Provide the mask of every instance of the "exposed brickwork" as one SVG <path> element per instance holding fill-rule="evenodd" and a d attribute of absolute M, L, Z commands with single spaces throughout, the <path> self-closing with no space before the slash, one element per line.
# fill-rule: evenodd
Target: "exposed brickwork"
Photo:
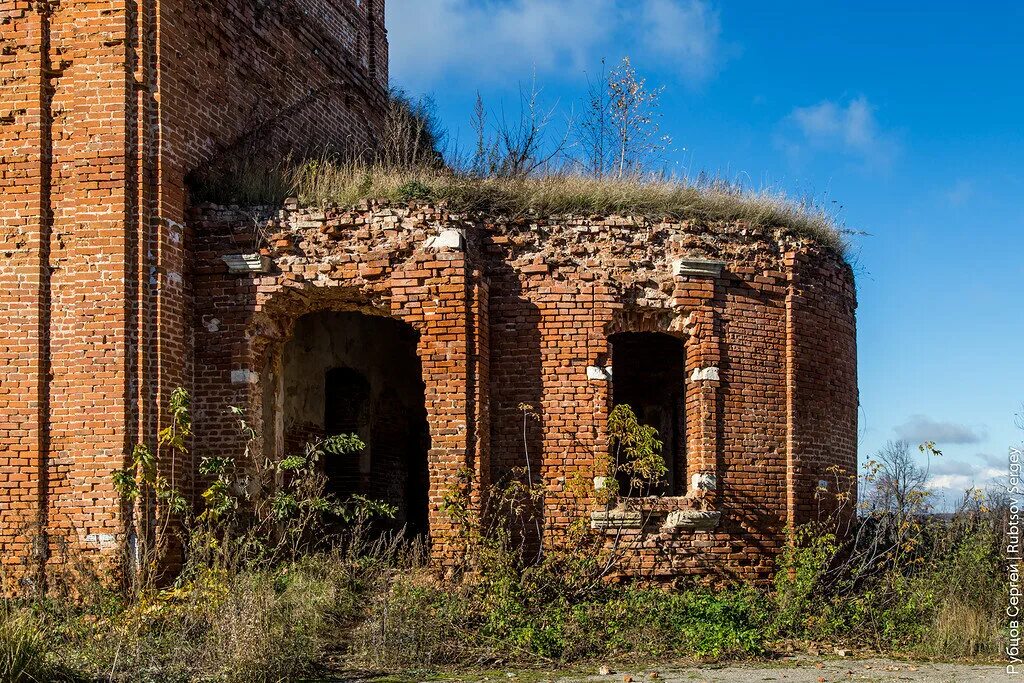
<path fill-rule="evenodd" d="M 383 0 L 292 0 L 287 2 L 107 0 L 0 1 L 0 245 L 4 258 L 0 271 L 0 355 L 7 370 L 0 382 L 0 553 L 10 577 L 30 579 L 46 564 L 60 564 L 65 549 L 113 554 L 125 540 L 126 520 L 109 478 L 137 441 L 153 442 L 170 389 L 189 385 L 192 374 L 192 282 L 184 224 L 187 175 L 230 154 L 258 147 L 264 159 L 316 149 L 371 146 L 379 125 L 387 88 L 387 50 Z M 173 471 L 186 488 L 191 462 L 178 462 Z"/>
<path fill-rule="evenodd" d="M 0 250 L 0 363 L 5 368 L 0 383 L 0 540 L 3 544 L 0 556 L 9 572 L 27 565 L 29 575 L 38 563 L 40 548 L 32 549 L 42 518 L 43 458 L 46 448 L 46 411 L 44 379 L 47 371 L 45 348 L 48 322 L 46 257 L 51 219 L 48 194 L 51 155 L 49 117 L 44 103 L 50 96 L 44 45 L 48 34 L 47 18 L 33 10 L 33 2 L 4 3 L 0 16 L 0 195 Z"/>
<path fill-rule="evenodd" d="M 181 385 L 194 394 L 195 447 L 186 460 L 165 464 L 179 485 L 194 492 L 196 461 L 205 454 L 241 454 L 243 445 L 227 407 L 244 406 L 261 432 L 261 452 L 273 456 L 303 438 L 285 425 L 288 345 L 305 314 L 333 311 L 392 317 L 412 329 L 418 367 L 402 381 L 421 382 L 429 438 L 427 507 L 434 555 L 441 562 L 453 554 L 450 523 L 441 511 L 444 494 L 465 467 L 476 473 L 479 488 L 526 464 L 550 491 L 544 513 L 545 534 L 558 534 L 577 515 L 595 511 L 593 480 L 608 452 L 606 425 L 612 401 L 612 336 L 622 332 L 662 333 L 682 342 L 685 366 L 672 400 L 681 402 L 674 497 L 632 501 L 651 516 L 643 529 L 628 530 L 631 570 L 664 579 L 696 572 L 764 579 L 788 525 L 815 517 L 824 503 L 817 489 L 855 470 L 857 407 L 854 285 L 849 267 L 833 254 L 787 232 L 733 224 L 665 223 L 624 217 L 517 220 L 452 214 L 439 208 L 367 205 L 355 210 L 189 208 L 185 178 L 233 155 L 273 158 L 331 147 L 372 146 L 387 92 L 387 49 L 383 0 L 287 0 L 280 2 L 154 0 L 5 1 L 0 3 L 0 357 L 0 552 L 4 575 L 31 584 L 63 565 L 65 552 L 112 558 L 129 541 L 130 518 L 115 494 L 110 476 L 138 442 L 153 443 L 170 390 Z M 359 477 L 397 501 L 410 478 L 405 461 L 409 441 L 378 439 L 377 461 L 360 465 Z M 415 411 L 382 390 L 375 405 L 383 433 Z M 665 522 L 691 510 L 721 513 L 717 528 L 698 532 Z M 270 262 L 266 272 L 231 273 L 222 257 L 263 252 Z M 722 268 L 679 270 L 683 258 L 722 261 Z M 300 426 L 310 435 L 326 428 L 315 419 Z"/>
<path fill-rule="evenodd" d="M 280 364 L 280 352 L 300 316 L 322 310 L 360 311 L 405 320 L 417 328 L 432 446 L 429 457 L 432 541 L 437 558 L 447 557 L 449 524 L 439 505 L 461 466 L 472 466 L 487 482 L 529 462 L 551 492 L 544 523 L 551 534 L 571 523 L 573 515 L 596 510 L 591 493 L 579 499 L 579 481 L 590 485 L 608 448 L 605 430 L 612 399 L 608 380 L 588 378 L 588 368 L 607 366 L 611 361 L 609 338 L 617 332 L 662 332 L 683 340 L 686 369 L 678 378 L 685 396 L 685 470 L 687 495 L 636 502 L 652 516 L 644 530 L 625 532 L 639 548 L 630 558 L 634 570 L 665 580 L 691 573 L 765 579 L 789 523 L 819 512 L 815 491 L 829 464 L 855 471 L 856 399 L 853 283 L 850 268 L 836 256 L 781 231 L 759 231 L 742 225 L 652 222 L 627 218 L 590 219 L 568 218 L 515 222 L 467 217 L 436 209 L 373 205 L 360 210 L 286 211 L 260 218 L 217 207 L 200 208 L 189 222 L 197 247 L 197 442 L 200 452 L 239 451 L 226 407 L 243 404 L 264 417 L 264 439 L 274 432 L 273 389 L 266 368 Z M 274 234 L 263 250 L 272 260 L 267 274 L 231 275 L 221 259 L 226 254 L 258 251 L 258 234 Z M 711 533 L 660 528 L 670 511 L 700 509 L 721 511 L 721 524 Z M 719 276 L 676 275 L 676 260 L 685 257 L 725 261 Z M 432 248 L 432 238 L 453 230 L 465 235 L 465 248 Z M 688 490 L 693 475 L 714 474 L 716 485 L 710 491 Z M 824 411 L 790 396 L 803 392 L 828 403 Z M 531 405 L 539 418 L 526 420 L 524 441 L 523 403 Z"/>

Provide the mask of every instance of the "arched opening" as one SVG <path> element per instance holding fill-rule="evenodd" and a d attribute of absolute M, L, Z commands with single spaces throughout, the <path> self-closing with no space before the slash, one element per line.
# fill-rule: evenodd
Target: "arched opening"
<path fill-rule="evenodd" d="M 356 433 L 367 445 L 361 454 L 333 457 L 323 464 L 329 491 L 343 499 L 357 493 L 397 507 L 396 526 L 404 526 L 409 535 L 428 535 L 429 478 L 427 456 L 430 446 L 421 363 L 417 353 L 418 334 L 409 324 L 390 318 L 355 312 L 324 311 L 303 316 L 295 324 L 293 335 L 282 350 L 278 425 L 284 452 L 296 452 L 312 439 L 330 435 Z"/>
<path fill-rule="evenodd" d="M 662 493 L 668 495 L 684 495 L 686 486 L 685 439 L 685 385 L 686 369 L 685 346 L 682 340 L 670 334 L 649 332 L 625 332 L 612 335 L 610 339 L 612 362 L 612 405 L 627 404 L 633 409 L 640 423 L 654 427 L 663 442 L 663 456 L 668 470 L 664 487 L 657 491 L 645 491 L 640 493 Z M 620 482 L 620 492 L 629 490 L 628 482 Z"/>

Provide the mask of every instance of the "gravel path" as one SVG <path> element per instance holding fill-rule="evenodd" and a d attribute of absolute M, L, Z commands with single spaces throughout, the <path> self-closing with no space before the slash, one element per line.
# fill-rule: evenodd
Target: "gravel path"
<path fill-rule="evenodd" d="M 751 683 L 774 682 L 784 683 L 903 682 L 938 683 L 1004 682 L 1014 680 L 1001 665 L 909 662 L 880 658 L 865 658 L 824 659 L 800 655 L 769 663 L 733 664 L 714 666 L 678 667 L 659 666 L 648 669 L 615 665 L 607 674 L 579 672 L 494 672 L 445 676 L 435 679 L 455 683 Z"/>
<path fill-rule="evenodd" d="M 649 671 L 614 671 L 607 675 L 586 676 L 576 679 L 560 679 L 567 681 L 573 680 L 590 683 L 621 683 L 631 678 L 634 683 L 726 683 L 749 683 L 773 681 L 783 683 L 827 683 L 851 681 L 889 682 L 900 681 L 937 683 L 1000 682 L 1013 680 L 1002 666 L 946 663 L 913 663 L 884 659 L 851 659 L 829 660 L 795 658 L 769 664 L 737 664 L 715 667 L 673 668 L 654 668 L 655 676 Z"/>

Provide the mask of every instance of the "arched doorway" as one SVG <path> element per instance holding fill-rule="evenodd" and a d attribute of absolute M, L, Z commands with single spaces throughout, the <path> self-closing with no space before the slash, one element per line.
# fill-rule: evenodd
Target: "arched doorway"
<path fill-rule="evenodd" d="M 397 507 L 395 523 L 410 535 L 428 535 L 429 478 L 427 456 L 430 444 L 422 369 L 417 352 L 418 333 L 409 324 L 387 317 L 357 312 L 326 311 L 307 314 L 296 321 L 292 336 L 282 347 L 280 393 L 275 421 L 282 433 L 280 441 L 286 453 L 301 450 L 306 442 L 326 435 L 356 433 L 367 445 L 362 454 L 337 456 L 323 464 L 329 491 L 343 499 L 356 493 Z"/>

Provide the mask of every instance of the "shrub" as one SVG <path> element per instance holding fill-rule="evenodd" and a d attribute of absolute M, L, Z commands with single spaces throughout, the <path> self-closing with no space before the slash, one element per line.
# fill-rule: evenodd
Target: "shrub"
<path fill-rule="evenodd" d="M 354 436 L 321 440 L 255 474 L 269 483 L 263 499 L 253 501 L 238 493 L 236 467 L 227 459 L 205 459 L 201 465 L 208 482 L 202 514 L 184 516 L 185 567 L 174 586 L 138 583 L 122 594 L 83 582 L 73 588 L 78 603 L 39 598 L 26 610 L 7 602 L 0 613 L 0 679 L 13 681 L 81 678 L 120 681 L 277 681 L 318 674 L 328 661 L 377 670 L 425 669 L 498 663 L 522 666 L 612 659 L 715 659 L 763 654 L 777 636 L 843 642 L 893 652 L 959 657 L 996 654 L 1001 646 L 1004 590 L 1000 555 L 1006 527 L 1005 500 L 989 495 L 971 495 L 951 519 L 928 516 L 895 500 L 923 506 L 926 495 L 889 495 L 854 522 L 840 514 L 793 530 L 793 542 L 781 555 L 772 593 L 742 585 L 715 590 L 695 585 L 672 591 L 639 583 L 612 583 L 608 579 L 628 544 L 610 546 L 584 524 L 562 535 L 542 534 L 537 510 L 546 493 L 527 467 L 515 468 L 482 494 L 484 506 L 474 504 L 475 481 L 467 469 L 447 491 L 443 503 L 461 543 L 459 571 L 444 581 L 425 564 L 425 546 L 398 533 L 370 533 L 369 516 L 389 513 L 384 505 L 363 499 L 335 500 L 324 494 L 315 463 L 330 454 L 350 454 L 362 447 Z M 616 457 L 597 465 L 604 474 L 626 474 L 631 488 L 650 491 L 664 474 L 657 435 L 620 406 L 610 432 Z M 120 475 L 126 491 L 161 499 L 157 456 L 145 456 Z M 317 541 L 327 512 L 346 523 L 330 545 Z M 597 503 L 624 504 L 614 490 L 590 491 Z M 187 395 L 177 394 L 178 428 L 187 421 Z M 532 407 L 522 404 L 524 434 L 535 421 Z"/>
<path fill-rule="evenodd" d="M 856 521 L 848 535 L 838 537 L 835 523 L 815 522 L 794 531 L 794 543 L 781 554 L 773 599 L 777 613 L 770 624 L 774 635 L 862 644 L 881 650 L 955 657 L 998 654 L 1003 634 L 1005 592 L 1000 558 L 1005 526 L 1005 509 L 998 496 L 972 491 L 958 511 L 949 517 L 931 515 L 917 507 L 928 497 L 920 490 L 911 490 L 912 509 L 891 505 L 892 495 L 884 507 L 873 509 Z"/>

